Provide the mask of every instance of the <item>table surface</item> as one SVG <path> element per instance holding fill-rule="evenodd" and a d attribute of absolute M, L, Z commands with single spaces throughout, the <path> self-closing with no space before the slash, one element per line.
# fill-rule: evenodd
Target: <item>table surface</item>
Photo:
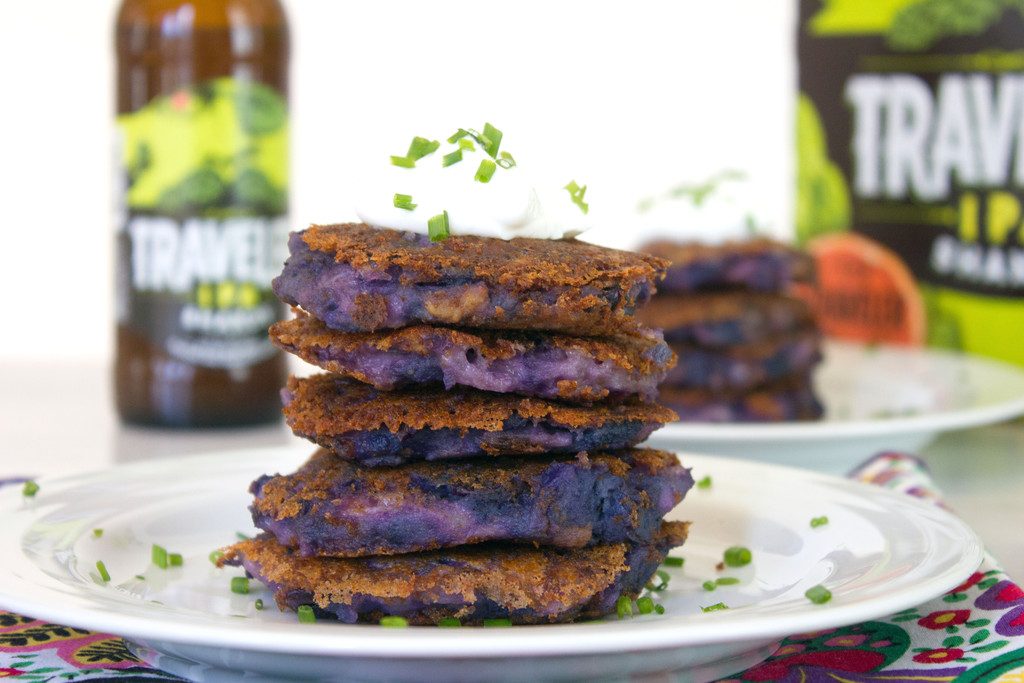
<path fill-rule="evenodd" d="M 0 364 L 3 388 L 0 392 L 0 477 L 12 475 L 53 476 L 100 469 L 124 462 L 251 447 L 295 444 L 295 439 L 282 424 L 258 428 L 186 431 L 120 426 L 113 409 L 109 371 L 103 364 L 17 364 L 7 361 Z M 1024 544 L 1019 525 L 1024 519 L 1024 423 L 1019 422 L 947 433 L 928 445 L 922 452 L 951 508 L 971 524 L 1011 577 L 1024 578 Z"/>

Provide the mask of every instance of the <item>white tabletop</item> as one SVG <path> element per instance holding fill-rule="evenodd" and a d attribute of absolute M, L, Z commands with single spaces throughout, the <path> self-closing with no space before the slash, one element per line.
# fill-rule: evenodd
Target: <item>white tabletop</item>
<path fill-rule="evenodd" d="M 0 478 L 13 475 L 50 476 L 100 469 L 122 462 L 259 446 L 295 444 L 296 440 L 282 424 L 259 428 L 192 431 L 126 427 L 119 424 L 112 407 L 110 372 L 100 364 L 53 365 L 0 363 L 3 390 L 0 395 Z M 1024 579 L 1024 545 L 1019 527 L 1024 520 L 1024 423 L 1016 423 L 949 433 L 927 446 L 923 453 L 949 505 L 977 530 L 991 552 L 1018 581 Z"/>

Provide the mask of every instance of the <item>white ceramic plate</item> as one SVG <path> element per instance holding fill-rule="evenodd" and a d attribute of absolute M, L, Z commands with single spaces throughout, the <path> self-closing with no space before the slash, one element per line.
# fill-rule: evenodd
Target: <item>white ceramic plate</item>
<path fill-rule="evenodd" d="M 694 521 L 688 545 L 674 552 L 687 558 L 684 569 L 672 569 L 669 589 L 658 595 L 666 614 L 580 624 L 491 629 L 381 628 L 375 625 L 299 624 L 293 614 L 277 612 L 267 591 L 233 595 L 228 582 L 239 570 L 217 570 L 208 560 L 209 551 L 233 540 L 236 532 L 249 530 L 247 484 L 260 473 L 292 470 L 308 451 L 291 448 L 247 451 L 135 464 L 88 476 L 41 481 L 38 496 L 26 502 L 12 486 L 0 492 L 0 606 L 48 620 L 123 635 L 140 645 L 140 651 L 198 680 L 225 680 L 223 670 L 250 670 L 274 679 L 304 675 L 347 679 L 428 680 L 518 680 L 571 675 L 585 679 L 684 670 L 697 679 L 728 675 L 758 661 L 784 635 L 859 622 L 914 606 L 956 585 L 977 568 L 982 556 L 980 541 L 965 524 L 941 509 L 889 491 L 805 471 L 730 459 L 683 456 L 697 476 L 712 475 L 711 490 L 694 490 L 671 516 Z M 742 583 L 705 592 L 701 582 L 720 575 L 715 569 L 725 547 L 739 544 L 753 549 L 753 564 L 730 573 Z M 149 563 L 152 542 L 184 556 L 184 566 L 162 570 Z M 825 584 L 835 597 L 826 605 L 810 604 L 803 592 L 817 584 Z M 101 586 L 95 565 L 102 559 L 113 580 Z M 723 601 L 730 610 L 703 614 L 699 607 Z M 810 517 L 828 515 L 829 525 L 811 530 Z M 261 597 L 270 609 L 255 611 L 254 599 Z"/>
<path fill-rule="evenodd" d="M 942 432 L 990 424 L 1024 414 L 1024 369 L 997 361 L 966 354 L 933 349 L 880 346 L 874 347 L 829 341 L 825 346 L 825 359 L 815 376 L 815 383 L 827 413 L 821 421 L 760 424 L 671 423 L 650 438 L 653 445 L 806 467 L 842 474 L 881 450 L 916 451 Z"/>

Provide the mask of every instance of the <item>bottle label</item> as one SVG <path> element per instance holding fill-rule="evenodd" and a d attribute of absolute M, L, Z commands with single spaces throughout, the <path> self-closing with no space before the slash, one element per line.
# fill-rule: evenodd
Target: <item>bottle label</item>
<path fill-rule="evenodd" d="M 797 105 L 798 196 L 797 233 L 819 260 L 819 312 L 825 331 L 865 340 L 925 343 L 986 354 L 1024 364 L 1019 332 L 1024 322 L 1024 42 L 1024 6 L 980 0 L 890 0 L 883 2 L 801 0 L 798 35 L 800 96 Z"/>
<path fill-rule="evenodd" d="M 212 368 L 238 368 L 258 363 L 277 353 L 266 336 L 267 327 L 281 317 L 282 309 L 269 287 L 286 255 L 287 165 L 288 134 L 286 104 L 280 95 L 268 86 L 232 78 L 218 78 L 155 99 L 145 106 L 118 119 L 120 185 L 123 196 L 119 213 L 117 248 L 118 322 L 162 347 L 169 355 L 188 364 Z"/>

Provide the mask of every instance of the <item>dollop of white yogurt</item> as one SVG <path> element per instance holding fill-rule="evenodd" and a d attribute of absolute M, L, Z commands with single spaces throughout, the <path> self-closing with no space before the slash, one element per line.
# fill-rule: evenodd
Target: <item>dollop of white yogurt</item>
<path fill-rule="evenodd" d="M 490 158 L 477 146 L 476 151 L 463 151 L 463 160 L 447 167 L 442 166 L 442 157 L 458 147 L 442 141 L 440 149 L 416 161 L 415 168 L 384 166 L 368 175 L 363 187 L 358 190 L 356 212 L 362 221 L 372 226 L 428 234 L 428 219 L 447 211 L 450 235 L 471 235 L 509 239 L 520 237 L 559 239 L 573 237 L 589 229 L 592 224 L 564 187 L 531 183 L 528 169 L 518 164 L 510 168 L 497 168 L 487 184 L 474 179 L 482 159 Z M 415 209 L 407 210 L 393 206 L 395 193 L 411 196 Z"/>

